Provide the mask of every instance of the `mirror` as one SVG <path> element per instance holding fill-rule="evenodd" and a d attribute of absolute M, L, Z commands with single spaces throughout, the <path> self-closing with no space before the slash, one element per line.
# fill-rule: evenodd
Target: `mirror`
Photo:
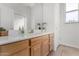
<path fill-rule="evenodd" d="M 24 33 L 26 29 L 26 18 L 23 16 L 19 14 L 15 13 L 14 16 L 13 26 L 13 30 L 16 30 L 22 32 L 20 33 Z"/>
<path fill-rule="evenodd" d="M 24 16 L 17 13 L 14 13 L 13 28 L 12 30 L 9 30 L 9 35 L 12 36 L 16 36 L 26 34 L 27 30 L 27 18 Z"/>
<path fill-rule="evenodd" d="M 44 18 L 44 13 L 43 15 L 44 11 L 44 8 L 42 3 L 37 4 L 37 3 L 32 6 L 26 6 L 23 4 L 17 4 L 19 3 L 15 4 L 11 4 L 7 3 L 9 4 L 2 4 L 5 6 L 1 6 L 1 17 L 0 15 L 1 19 L 0 18 L 1 22 L 0 20 L 0 26 L 6 29 L 7 31 L 8 29 L 8 32 L 12 34 L 12 32 L 13 34 L 15 30 L 15 32 L 20 31 L 22 33 L 39 33 L 47 31 L 46 30 L 47 24 L 44 20 L 43 22 Z M 9 7 L 6 7 L 7 6 Z"/>

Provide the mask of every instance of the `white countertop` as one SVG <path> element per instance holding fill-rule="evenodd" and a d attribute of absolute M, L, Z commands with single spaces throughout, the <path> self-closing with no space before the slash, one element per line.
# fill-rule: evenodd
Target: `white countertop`
<path fill-rule="evenodd" d="M 24 35 L 14 36 L 16 37 L 10 36 L 8 36 L 0 37 L 0 45 L 2 45 L 15 42 L 23 40 L 25 40 L 36 37 L 48 34 L 52 34 L 50 32 L 49 33 L 45 33 L 35 34 Z"/>

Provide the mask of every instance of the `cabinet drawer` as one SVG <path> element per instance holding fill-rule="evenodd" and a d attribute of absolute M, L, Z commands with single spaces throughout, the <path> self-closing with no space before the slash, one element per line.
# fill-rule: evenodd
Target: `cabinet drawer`
<path fill-rule="evenodd" d="M 27 47 L 29 47 L 29 41 L 28 40 L 24 40 L 24 41 L 17 42 L 5 45 L 1 46 L 0 45 L 1 51 L 0 55 L 10 55 L 14 53 L 23 49 Z"/>

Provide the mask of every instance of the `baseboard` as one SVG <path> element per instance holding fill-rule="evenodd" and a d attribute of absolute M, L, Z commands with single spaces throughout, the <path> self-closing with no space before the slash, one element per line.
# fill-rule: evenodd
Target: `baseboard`
<path fill-rule="evenodd" d="M 59 46 L 57 48 L 61 45 L 70 47 L 74 48 L 79 49 L 79 47 L 75 46 L 76 45 L 64 44 L 59 44 Z"/>

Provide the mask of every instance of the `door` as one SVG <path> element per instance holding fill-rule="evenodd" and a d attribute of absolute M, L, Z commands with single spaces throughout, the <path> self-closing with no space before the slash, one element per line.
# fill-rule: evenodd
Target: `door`
<path fill-rule="evenodd" d="M 35 46 L 31 47 L 31 56 L 41 56 L 41 44 L 36 44 Z"/>
<path fill-rule="evenodd" d="M 48 45 L 49 42 L 48 41 L 46 42 L 43 41 L 42 46 L 42 56 L 47 56 L 49 52 L 49 43 Z"/>
<path fill-rule="evenodd" d="M 48 55 L 49 51 L 49 36 L 47 35 L 43 36 L 42 37 L 42 56 L 44 56 Z"/>

